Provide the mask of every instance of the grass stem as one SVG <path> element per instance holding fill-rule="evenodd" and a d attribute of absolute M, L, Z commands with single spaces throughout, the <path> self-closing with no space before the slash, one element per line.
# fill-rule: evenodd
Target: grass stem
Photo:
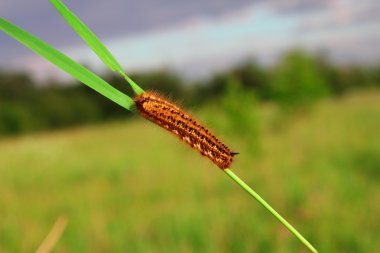
<path fill-rule="evenodd" d="M 234 173 L 230 170 L 225 168 L 224 172 L 240 186 L 252 196 L 263 206 L 278 219 L 281 223 L 299 239 L 310 251 L 316 253 L 318 252 L 301 234 L 274 209 L 257 193 L 251 188 Z"/>
<path fill-rule="evenodd" d="M 57 220 L 48 234 L 42 243 L 39 247 L 35 252 L 36 253 L 50 253 L 53 249 L 62 235 L 67 225 L 68 221 L 66 217 L 64 216 L 60 216 Z"/>

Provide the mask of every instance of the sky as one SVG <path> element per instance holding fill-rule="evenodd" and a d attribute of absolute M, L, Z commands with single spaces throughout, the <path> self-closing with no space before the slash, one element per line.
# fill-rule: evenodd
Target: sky
<path fill-rule="evenodd" d="M 374 0 L 251 0 L 79 0 L 62 0 L 66 5 L 89 26 L 119 61 L 127 73 L 165 68 L 173 70 L 190 79 L 206 78 L 213 73 L 230 67 L 248 58 L 253 58 L 264 64 L 274 64 L 285 51 L 295 47 L 301 47 L 314 52 L 325 52 L 337 63 L 367 63 L 380 62 L 380 0 Z M 59 49 L 69 56 L 100 73 L 107 71 L 104 65 L 65 22 L 48 0 L 0 0 L 0 17 L 7 19 Z M 68 76 L 3 33 L 0 31 L 0 69 L 27 71 L 39 79 L 64 79 Z"/>

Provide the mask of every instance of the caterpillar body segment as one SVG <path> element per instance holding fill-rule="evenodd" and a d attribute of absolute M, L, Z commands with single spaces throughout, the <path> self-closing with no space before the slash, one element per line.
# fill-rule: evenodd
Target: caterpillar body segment
<path fill-rule="evenodd" d="M 140 115 L 154 123 L 166 129 L 178 137 L 183 141 L 193 148 L 199 151 L 201 155 L 206 156 L 221 169 L 225 169 L 230 167 L 233 160 L 233 156 L 238 153 L 231 152 L 229 148 L 215 137 L 216 136 L 206 128 L 200 124 L 192 117 L 182 109 L 159 94 L 152 92 L 144 92 L 134 98 L 136 108 Z"/>

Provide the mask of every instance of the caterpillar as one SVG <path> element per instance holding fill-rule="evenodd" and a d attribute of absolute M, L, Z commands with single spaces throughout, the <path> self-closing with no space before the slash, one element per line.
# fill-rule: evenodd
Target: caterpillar
<path fill-rule="evenodd" d="M 163 96 L 153 92 L 145 92 L 133 98 L 137 111 L 141 116 L 171 132 L 193 148 L 199 151 L 201 155 L 208 157 L 209 159 L 221 169 L 225 169 L 230 167 L 233 160 L 234 155 L 239 154 L 235 152 L 231 152 L 229 148 L 215 137 L 209 130 L 200 124 L 191 116 L 178 106 L 164 98 Z"/>

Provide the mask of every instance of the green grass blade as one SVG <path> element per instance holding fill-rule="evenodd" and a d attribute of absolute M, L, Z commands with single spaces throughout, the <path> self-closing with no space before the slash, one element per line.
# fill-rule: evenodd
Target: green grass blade
<path fill-rule="evenodd" d="M 70 25 L 78 34 L 91 48 L 106 65 L 113 71 L 120 73 L 127 81 L 131 86 L 136 95 L 143 93 L 144 91 L 141 87 L 136 84 L 131 78 L 127 76 L 121 66 L 110 52 L 101 42 L 91 30 L 73 13 L 59 0 L 50 0 L 50 1 Z"/>
<path fill-rule="evenodd" d="M 257 193 L 251 188 L 235 174 L 231 171 L 232 170 L 227 169 L 222 170 L 241 187 L 248 193 L 253 197 L 265 208 L 273 215 L 291 232 L 312 252 L 314 253 L 318 253 L 318 252 L 293 226 L 285 219 L 273 208 Z"/>
<path fill-rule="evenodd" d="M 130 97 L 122 93 L 110 85 L 92 72 L 51 46 L 18 27 L 4 19 L 0 18 L 0 30 L 2 30 L 35 52 L 40 55 L 66 72 L 75 78 L 98 92 L 126 109 L 133 111 L 134 102 Z"/>

